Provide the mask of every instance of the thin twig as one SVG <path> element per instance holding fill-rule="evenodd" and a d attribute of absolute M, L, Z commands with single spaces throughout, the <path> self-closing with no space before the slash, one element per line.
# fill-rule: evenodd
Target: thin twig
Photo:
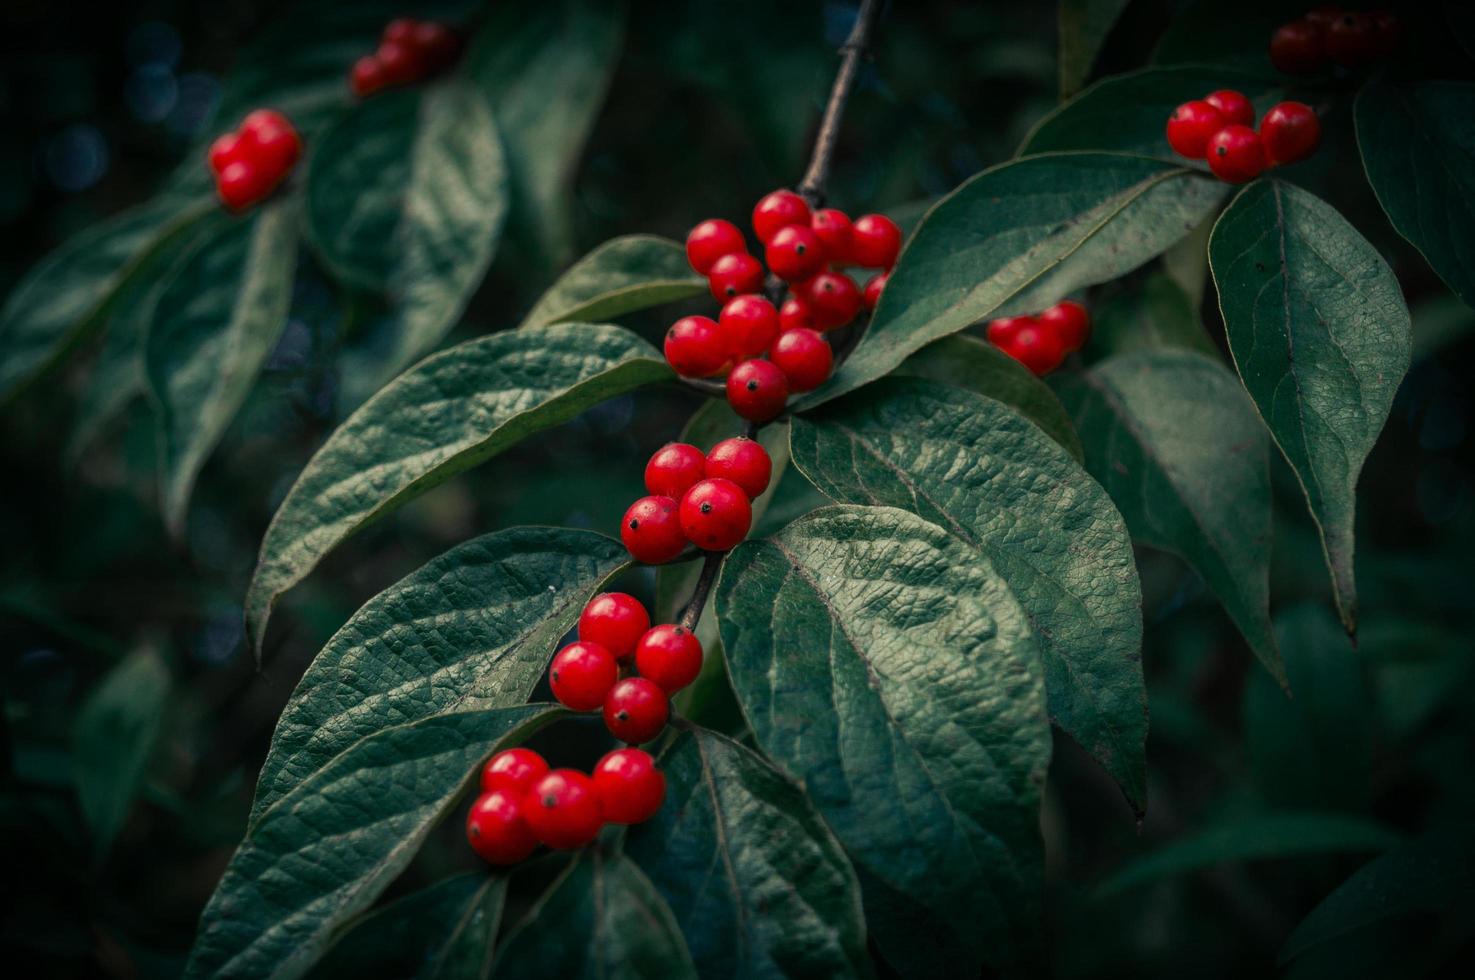
<path fill-rule="evenodd" d="M 726 552 L 709 552 L 706 557 L 699 577 L 690 600 L 680 616 L 679 624 L 689 632 L 694 632 Z"/>

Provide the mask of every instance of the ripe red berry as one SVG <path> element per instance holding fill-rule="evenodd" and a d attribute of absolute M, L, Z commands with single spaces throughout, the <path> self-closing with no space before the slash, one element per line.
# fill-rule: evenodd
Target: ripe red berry
<path fill-rule="evenodd" d="M 482 794 L 473 804 L 468 814 L 466 825 L 466 833 L 469 844 L 478 855 L 491 864 L 501 866 L 514 864 L 528 857 L 537 846 L 538 839 L 524 818 L 520 794 L 502 789 Z"/>
<path fill-rule="evenodd" d="M 1038 325 L 1026 325 L 1019 328 L 1008 345 L 1002 348 L 1005 353 L 1019 361 L 1035 375 L 1043 375 L 1057 368 L 1064 359 L 1065 351 L 1056 338 Z"/>
<path fill-rule="evenodd" d="M 423 78 L 424 67 L 417 51 L 407 43 L 391 41 L 383 41 L 375 52 L 388 85 L 408 85 Z"/>
<path fill-rule="evenodd" d="M 852 241 L 852 221 L 841 209 L 825 208 L 814 212 L 810 221 L 810 227 L 820 239 L 828 260 L 840 264 L 845 264 L 850 261 Z"/>
<path fill-rule="evenodd" d="M 595 596 L 585 607 L 578 622 L 578 638 L 602 646 L 619 661 L 625 661 L 633 657 L 636 645 L 640 638 L 651 626 L 648 612 L 639 600 L 625 593 L 609 592 Z"/>
<path fill-rule="evenodd" d="M 653 682 L 668 694 L 673 694 L 691 683 L 701 671 L 703 652 L 700 642 L 692 632 L 679 625 L 666 624 L 653 627 L 643 636 L 636 647 L 636 665 L 639 675 Z"/>
<path fill-rule="evenodd" d="M 870 268 L 877 268 L 889 271 L 895 263 L 901 247 L 901 233 L 899 228 L 891 219 L 879 214 L 868 214 L 856 219 L 852 224 L 851 243 L 851 258 L 856 264 Z"/>
<path fill-rule="evenodd" d="M 854 280 L 844 273 L 830 271 L 820 273 L 804 283 L 801 289 L 810 306 L 818 329 L 823 330 L 837 329 L 850 323 L 858 313 L 863 304 L 861 293 Z"/>
<path fill-rule="evenodd" d="M 610 690 L 603 707 L 603 717 L 607 728 L 617 739 L 632 744 L 647 742 L 661 733 L 669 719 L 670 710 L 668 696 L 654 682 L 642 677 L 631 677 L 620 681 Z"/>
<path fill-rule="evenodd" d="M 1001 318 L 990 321 L 986 329 L 986 336 L 994 344 L 1002 349 L 1009 346 L 1018 332 L 1025 327 L 1034 327 L 1039 324 L 1034 316 L 1015 316 Z"/>
<path fill-rule="evenodd" d="M 817 328 L 812 305 L 805 299 L 796 295 L 790 295 L 783 303 L 779 310 L 779 322 L 781 331 L 805 327 L 813 329 Z"/>
<path fill-rule="evenodd" d="M 825 265 L 827 258 L 824 247 L 819 237 L 810 227 L 803 225 L 791 225 L 781 229 L 770 238 L 765 250 L 765 259 L 770 270 L 787 282 L 796 282 L 806 279 L 820 271 Z"/>
<path fill-rule="evenodd" d="M 350 75 L 350 90 L 357 98 L 365 98 L 381 89 L 387 84 L 382 65 L 376 55 L 370 54 L 359 58 L 353 65 Z"/>
<path fill-rule="evenodd" d="M 727 479 L 737 484 L 750 499 L 755 499 L 767 489 L 772 476 L 772 463 L 769 455 L 761 444 L 753 439 L 739 436 L 724 440 L 714 445 L 707 455 L 705 465 L 706 477 Z"/>
<path fill-rule="evenodd" d="M 517 747 L 497 753 L 484 765 L 481 775 L 480 785 L 484 792 L 502 790 L 512 795 L 513 800 L 518 800 L 538 780 L 549 771 L 549 766 L 540 754 L 527 748 Z"/>
<path fill-rule="evenodd" d="M 1221 112 L 1206 100 L 1194 100 L 1182 104 L 1177 107 L 1167 123 L 1166 132 L 1167 139 L 1172 149 L 1180 155 L 1190 159 L 1204 159 L 1208 140 L 1225 125 Z"/>
<path fill-rule="evenodd" d="M 560 703 L 574 711 L 590 711 L 598 708 L 618 678 L 618 667 L 614 656 L 603 646 L 595 642 L 580 640 L 566 646 L 555 655 L 549 669 L 550 686 L 555 697 Z"/>
<path fill-rule="evenodd" d="M 287 173 L 301 156 L 302 142 L 296 130 L 285 116 L 275 110 L 261 109 L 248 114 L 241 126 L 243 152 L 274 183 Z"/>
<path fill-rule="evenodd" d="M 223 203 L 232 211 L 241 211 L 257 203 L 269 194 L 273 186 L 260 168 L 245 160 L 237 160 L 226 165 L 217 178 L 217 193 Z"/>
<path fill-rule="evenodd" d="M 228 132 L 220 136 L 212 143 L 208 152 L 208 165 L 213 172 L 218 175 L 230 164 L 236 161 L 240 156 L 242 148 L 242 138 L 238 132 Z"/>
<path fill-rule="evenodd" d="M 749 499 L 740 486 L 730 480 L 722 478 L 708 478 L 693 486 L 682 499 L 680 506 L 680 520 L 683 533 L 696 546 L 708 551 L 726 551 L 740 543 L 746 536 L 751 526 L 752 510 Z"/>
<path fill-rule="evenodd" d="M 1322 130 L 1317 115 L 1311 107 L 1299 102 L 1288 101 L 1277 104 L 1269 110 L 1261 122 L 1259 133 L 1267 166 L 1277 166 L 1302 160 L 1313 154 L 1319 145 Z"/>
<path fill-rule="evenodd" d="M 621 539 L 633 558 L 646 564 L 661 564 L 675 558 L 685 547 L 686 541 L 680 526 L 677 500 L 673 497 L 654 495 L 638 499 L 628 508 L 623 517 L 621 527 Z"/>
<path fill-rule="evenodd" d="M 1207 158 L 1211 171 L 1222 180 L 1232 184 L 1245 183 L 1259 176 L 1265 168 L 1264 148 L 1260 138 L 1249 126 L 1231 125 L 1220 130 L 1210 139 Z"/>
<path fill-rule="evenodd" d="M 418 22 L 411 18 L 397 18 L 388 22 L 381 33 L 381 43 L 392 43 L 409 45 L 413 43 Z"/>
<path fill-rule="evenodd" d="M 413 35 L 413 46 L 419 50 L 422 59 L 431 72 L 439 73 L 452 65 L 459 56 L 461 45 L 460 37 L 446 26 L 436 22 L 422 22 L 416 25 Z"/>
<path fill-rule="evenodd" d="M 732 359 L 723 335 L 716 322 L 704 316 L 689 316 L 676 321 L 667 332 L 663 347 L 666 359 L 677 373 L 686 377 L 703 377 L 721 373 Z"/>
<path fill-rule="evenodd" d="M 881 295 L 889 278 L 889 272 L 883 272 L 872 276 L 864 286 L 862 296 L 865 307 L 870 310 L 874 310 L 880 300 Z"/>
<path fill-rule="evenodd" d="M 759 241 L 766 246 L 778 231 L 790 225 L 808 225 L 811 219 L 810 209 L 802 197 L 794 192 L 782 189 L 771 192 L 758 202 L 752 213 L 752 223 Z"/>
<path fill-rule="evenodd" d="M 746 242 L 740 230 L 733 223 L 720 219 L 710 219 L 697 224 L 689 233 L 686 240 L 686 254 L 690 265 L 699 275 L 708 276 L 713 264 L 724 255 L 747 252 Z"/>
<path fill-rule="evenodd" d="M 1205 97 L 1204 101 L 1218 110 L 1226 124 L 1237 124 L 1253 126 L 1255 119 L 1255 111 L 1252 103 L 1247 97 L 1238 91 L 1225 89 L 1216 91 Z"/>
<path fill-rule="evenodd" d="M 646 488 L 651 494 L 678 498 L 705 475 L 705 457 L 697 447 L 683 443 L 669 443 L 652 455 L 645 469 L 644 478 Z"/>
<path fill-rule="evenodd" d="M 791 391 L 808 391 L 818 387 L 829 377 L 833 364 L 833 355 L 829 344 L 818 332 L 802 328 L 784 332 L 774 345 L 769 358 L 784 373 Z"/>
<path fill-rule="evenodd" d="M 522 816 L 537 839 L 549 847 L 566 850 L 583 847 L 595 839 L 603 823 L 597 792 L 591 779 L 583 774 L 572 769 L 556 769 L 547 774 L 530 789 L 522 801 Z"/>
<path fill-rule="evenodd" d="M 789 394 L 787 380 L 782 371 L 768 360 L 752 359 L 739 364 L 729 373 L 726 385 L 726 393 L 730 405 L 739 416 L 748 420 L 761 423 L 770 421 L 782 412 Z"/>
<path fill-rule="evenodd" d="M 1358 12 L 1346 11 L 1324 28 L 1324 45 L 1327 56 L 1334 64 L 1350 68 L 1362 66 L 1371 60 L 1377 48 L 1372 19 Z"/>
<path fill-rule="evenodd" d="M 1065 300 L 1039 314 L 1037 318 L 1038 324 L 1046 333 L 1052 334 L 1065 353 L 1071 353 L 1083 347 L 1090 334 L 1090 316 L 1085 307 L 1077 302 Z"/>
<path fill-rule="evenodd" d="M 739 359 L 757 356 L 766 351 L 780 332 L 779 313 L 766 297 L 754 294 L 736 296 L 725 304 L 719 316 L 718 325 L 726 348 L 731 355 Z"/>
<path fill-rule="evenodd" d="M 1313 73 L 1323 68 L 1326 62 L 1322 29 L 1308 20 L 1299 20 L 1284 25 L 1277 29 L 1272 36 L 1269 47 L 1270 60 L 1276 69 L 1287 74 L 1300 75 Z"/>
<path fill-rule="evenodd" d="M 756 258 L 745 253 L 729 253 L 715 261 L 709 270 L 708 277 L 711 294 L 721 304 L 739 295 L 759 292 L 763 283 L 763 266 Z"/>
<path fill-rule="evenodd" d="M 611 751 L 596 764 L 592 777 L 604 816 L 607 821 L 620 824 L 634 824 L 646 821 L 659 811 L 665 796 L 666 780 L 649 754 L 639 748 L 624 748 Z"/>

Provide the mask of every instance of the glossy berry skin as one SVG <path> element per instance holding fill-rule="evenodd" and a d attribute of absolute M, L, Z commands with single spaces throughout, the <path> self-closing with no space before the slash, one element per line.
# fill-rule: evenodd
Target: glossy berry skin
<path fill-rule="evenodd" d="M 1321 135 L 1319 119 L 1312 107 L 1298 102 L 1288 101 L 1277 104 L 1269 110 L 1261 122 L 1259 133 L 1263 145 L 1266 164 L 1272 167 L 1296 162 L 1311 156 L 1319 146 Z"/>
<path fill-rule="evenodd" d="M 721 373 L 731 360 L 730 352 L 717 322 L 702 316 L 689 316 L 676 321 L 668 331 L 663 344 L 664 355 L 674 370 L 684 377 L 704 377 Z"/>
<path fill-rule="evenodd" d="M 274 186 L 261 169 L 244 160 L 237 160 L 226 165 L 217 178 L 217 194 L 226 207 L 234 211 L 241 211 L 257 203 L 268 195 Z"/>
<path fill-rule="evenodd" d="M 850 260 L 852 241 L 852 222 L 844 212 L 833 208 L 824 208 L 816 211 L 811 216 L 810 227 L 820 239 L 828 261 L 846 265 Z"/>
<path fill-rule="evenodd" d="M 828 256 L 819 237 L 810 227 L 803 225 L 791 225 L 781 229 L 770 238 L 765 250 L 765 260 L 770 270 L 787 282 L 798 282 L 809 278 L 820 271 L 825 265 Z"/>
<path fill-rule="evenodd" d="M 645 468 L 644 479 L 647 490 L 652 494 L 678 498 L 705 475 L 705 457 L 697 447 L 683 443 L 669 443 L 652 455 Z"/>
<path fill-rule="evenodd" d="M 604 823 L 597 792 L 591 779 L 583 774 L 572 769 L 556 769 L 547 774 L 530 789 L 522 801 L 523 818 L 538 840 L 552 849 L 569 850 L 583 847 L 594 840 Z"/>
<path fill-rule="evenodd" d="M 709 219 L 698 224 L 689 233 L 686 240 L 686 253 L 689 264 L 698 274 L 706 276 L 718 259 L 729 254 L 745 254 L 747 250 L 746 242 L 741 231 L 733 223 L 720 219 Z"/>
<path fill-rule="evenodd" d="M 418 52 L 407 43 L 387 41 L 381 43 L 377 50 L 376 55 L 388 85 L 406 85 L 414 83 L 423 77 L 424 71 Z"/>
<path fill-rule="evenodd" d="M 808 280 L 801 287 L 813 313 L 818 329 L 822 331 L 836 329 L 850 323 L 859 312 L 863 304 L 862 296 L 853 279 L 843 273 L 830 271 L 821 273 Z"/>
<path fill-rule="evenodd" d="M 353 95 L 360 99 L 365 98 L 384 88 L 387 82 L 381 63 L 376 55 L 370 54 L 359 58 L 352 67 L 349 79 L 350 89 Z"/>
<path fill-rule="evenodd" d="M 760 443 L 750 438 L 740 436 L 724 440 L 714 445 L 707 455 L 705 465 L 705 476 L 730 480 L 739 486 L 750 499 L 756 499 L 768 488 L 772 473 L 771 457 Z"/>
<path fill-rule="evenodd" d="M 595 596 L 585 607 L 578 622 L 578 635 L 581 640 L 595 643 L 603 647 L 619 661 L 626 661 L 632 658 L 638 641 L 651 626 L 648 612 L 639 600 L 625 593 L 609 592 Z"/>
<path fill-rule="evenodd" d="M 757 356 L 766 351 L 780 332 L 779 313 L 766 297 L 754 293 L 735 297 L 724 305 L 718 319 L 719 329 L 729 354 L 739 359 Z"/>
<path fill-rule="evenodd" d="M 301 156 L 302 145 L 300 137 L 288 119 L 276 110 L 262 109 L 250 112 L 241 124 L 242 153 L 275 181 L 284 176 L 295 164 Z"/>
<path fill-rule="evenodd" d="M 665 797 L 666 780 L 649 754 L 639 748 L 622 748 L 608 753 L 594 767 L 592 777 L 605 821 L 620 824 L 637 824 L 648 820 L 658 812 Z"/>
<path fill-rule="evenodd" d="M 790 391 L 808 391 L 818 387 L 829 377 L 833 366 L 833 355 L 829 344 L 818 332 L 806 329 L 785 331 L 771 349 L 770 358 L 786 377 Z"/>
<path fill-rule="evenodd" d="M 1325 66 L 1327 58 L 1325 50 L 1322 30 L 1308 20 L 1299 20 L 1284 25 L 1277 29 L 1272 36 L 1269 48 L 1270 60 L 1276 69 L 1287 74 L 1302 75 L 1317 72 Z"/>
<path fill-rule="evenodd" d="M 779 323 L 781 331 L 804 327 L 816 330 L 817 324 L 812 305 L 809 301 L 799 296 L 791 295 L 783 303 L 779 309 Z"/>
<path fill-rule="evenodd" d="M 680 518 L 682 530 L 688 540 L 701 549 L 709 551 L 726 551 L 742 541 L 751 527 L 752 511 L 749 499 L 740 486 L 730 480 L 722 478 L 708 478 L 693 486 L 682 499 L 680 506 Z"/>
<path fill-rule="evenodd" d="M 885 215 L 869 214 L 856 219 L 852 224 L 851 241 L 851 259 L 856 264 L 870 268 L 877 268 L 889 271 L 895 263 L 900 250 L 902 237 L 899 227 Z"/>
<path fill-rule="evenodd" d="M 783 412 L 789 393 L 787 379 L 781 370 L 769 361 L 753 359 L 739 364 L 729 373 L 726 384 L 726 393 L 729 404 L 740 417 L 755 422 L 769 422 Z"/>
<path fill-rule="evenodd" d="M 603 717 L 607 728 L 616 738 L 630 744 L 640 744 L 651 740 L 663 731 L 669 719 L 670 709 L 666 693 L 652 681 L 643 677 L 631 677 L 620 681 L 610 690 L 603 707 Z"/>
<path fill-rule="evenodd" d="M 745 253 L 731 253 L 718 259 L 709 270 L 708 277 L 711 294 L 720 303 L 725 303 L 736 296 L 759 292 L 763 282 L 763 267 L 759 260 Z"/>
<path fill-rule="evenodd" d="M 759 241 L 766 246 L 779 230 L 792 225 L 809 225 L 811 218 L 810 208 L 801 196 L 791 191 L 782 189 L 771 192 L 758 202 L 752 213 L 752 224 Z"/>
<path fill-rule="evenodd" d="M 574 711 L 590 711 L 598 709 L 618 677 L 618 666 L 615 658 L 603 645 L 581 639 L 566 646 L 555 655 L 549 669 L 550 686 L 555 697 L 560 703 Z"/>
<path fill-rule="evenodd" d="M 996 319 L 990 322 L 986 329 L 986 336 L 991 342 L 1002 349 L 1007 347 L 1012 343 L 1015 336 L 1022 328 L 1038 326 L 1036 318 L 1032 316 L 1016 316 Z"/>
<path fill-rule="evenodd" d="M 1222 180 L 1232 184 L 1243 184 L 1258 177 L 1265 170 L 1265 156 L 1262 141 L 1255 131 L 1246 126 L 1232 125 L 1222 129 L 1210 139 L 1207 158 L 1211 171 Z"/>
<path fill-rule="evenodd" d="M 502 790 L 510 794 L 514 800 L 519 800 L 533 784 L 549 771 L 549 766 L 542 756 L 527 748 L 517 747 L 497 753 L 483 766 L 480 783 L 483 792 Z"/>
<path fill-rule="evenodd" d="M 1208 94 L 1203 101 L 1217 109 L 1226 123 L 1253 126 L 1255 119 L 1255 111 L 1253 105 L 1247 97 L 1238 91 L 1225 89 Z"/>
<path fill-rule="evenodd" d="M 1089 314 L 1085 307 L 1077 302 L 1067 300 L 1059 303 L 1038 315 L 1037 320 L 1041 329 L 1052 335 L 1066 354 L 1081 349 L 1089 337 L 1091 323 Z"/>
<path fill-rule="evenodd" d="M 473 804 L 468 814 L 466 825 L 466 833 L 469 844 L 476 853 L 490 864 L 504 866 L 515 864 L 527 858 L 537 847 L 538 839 L 524 818 L 520 794 L 503 789 L 482 794 Z"/>
<path fill-rule="evenodd" d="M 681 530 L 679 518 L 679 506 L 676 499 L 668 496 L 652 495 L 636 500 L 624 514 L 621 525 L 621 539 L 633 558 L 646 564 L 661 564 L 675 558 L 685 548 L 686 540 Z"/>
<path fill-rule="evenodd" d="M 220 136 L 212 143 L 208 152 L 208 163 L 211 170 L 218 175 L 222 172 L 224 168 L 240 158 L 242 147 L 242 136 L 236 132 L 229 132 Z"/>
<path fill-rule="evenodd" d="M 889 273 L 882 272 L 872 276 L 866 283 L 862 292 L 863 305 L 869 310 L 874 310 L 880 300 L 881 295 L 889 279 Z"/>
<path fill-rule="evenodd" d="M 701 644 L 694 634 L 682 626 L 668 624 L 654 627 L 642 637 L 636 648 L 635 661 L 639 675 L 650 680 L 668 694 L 673 694 L 691 683 L 701 671 L 703 655 Z"/>
<path fill-rule="evenodd" d="M 1046 374 L 1058 367 L 1065 357 L 1065 350 L 1049 332 L 1037 325 L 1025 325 L 1017 331 L 1008 345 L 1002 348 L 1005 353 L 1017 360 L 1037 376 Z"/>
<path fill-rule="evenodd" d="M 1169 144 L 1176 153 L 1190 159 L 1204 159 L 1209 139 L 1225 125 L 1222 115 L 1217 108 L 1203 100 L 1194 100 L 1182 104 L 1177 107 L 1167 123 L 1166 134 Z"/>
<path fill-rule="evenodd" d="M 1342 67 L 1353 68 L 1369 63 L 1377 49 L 1377 41 L 1374 36 L 1373 22 L 1363 14 L 1349 11 L 1341 14 L 1324 27 L 1324 49 L 1327 56 L 1333 63 Z"/>

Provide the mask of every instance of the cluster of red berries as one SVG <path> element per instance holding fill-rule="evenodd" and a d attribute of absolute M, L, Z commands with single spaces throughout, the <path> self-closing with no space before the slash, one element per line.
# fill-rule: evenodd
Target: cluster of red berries
<path fill-rule="evenodd" d="M 383 31 L 377 51 L 358 59 L 352 67 L 349 78 L 350 89 L 355 96 L 363 98 L 387 87 L 410 85 L 441 73 L 454 64 L 460 53 L 461 45 L 459 36 L 443 24 L 400 17 L 388 23 Z"/>
<path fill-rule="evenodd" d="M 217 195 L 228 208 L 238 211 L 246 209 L 269 196 L 286 178 L 302 155 L 302 142 L 295 128 L 282 113 L 269 109 L 258 109 L 247 115 L 237 130 L 222 135 L 213 142 L 208 152 L 208 164 L 215 177 Z"/>
<path fill-rule="evenodd" d="M 1301 18 L 1281 26 L 1272 35 L 1269 47 L 1270 59 L 1277 69 L 1288 74 L 1310 74 L 1324 70 L 1329 63 L 1346 68 L 1358 68 L 1384 59 L 1392 53 L 1402 36 L 1403 26 L 1397 14 L 1389 10 L 1367 12 L 1349 11 L 1333 6 L 1320 6 L 1309 11 Z"/>
<path fill-rule="evenodd" d="M 767 422 L 781 414 L 790 393 L 811 390 L 826 381 L 833 367 L 833 353 L 822 333 L 849 325 L 863 308 L 874 308 L 901 247 L 901 229 L 884 215 L 872 214 L 853 220 L 834 207 L 812 211 L 803 197 L 789 190 L 777 190 L 760 199 L 752 214 L 752 226 L 763 249 L 763 262 L 753 256 L 739 227 L 723 219 L 711 219 L 694 226 L 686 240 L 686 254 L 693 269 L 708 279 L 712 295 L 723 306 L 717 320 L 702 316 L 686 316 L 669 328 L 664 345 L 665 356 L 674 369 L 685 378 L 727 375 L 726 394 L 736 414 L 753 422 Z M 762 294 L 766 268 L 790 286 L 787 298 L 778 307 Z M 847 266 L 880 269 L 862 288 L 839 268 Z"/>
<path fill-rule="evenodd" d="M 1192 100 L 1177 107 L 1166 125 L 1167 141 L 1178 154 L 1191 159 L 1206 159 L 1212 172 L 1227 183 L 1240 184 L 1255 179 L 1268 168 L 1296 162 L 1309 157 L 1319 146 L 1321 135 L 1320 123 L 1313 109 L 1301 102 L 1285 101 L 1273 106 L 1261 120 L 1258 133 L 1253 127 L 1255 110 L 1247 97 L 1235 90 L 1218 90 L 1199 100 Z"/>
<path fill-rule="evenodd" d="M 718 552 L 732 548 L 746 536 L 752 522 L 752 503 L 769 485 L 772 469 L 771 459 L 760 443 L 742 436 L 719 441 L 707 454 L 688 443 L 669 443 L 652 455 L 643 474 L 649 495 L 636 500 L 623 515 L 620 537 L 634 559 L 649 564 L 669 562 L 684 550 L 688 542 L 702 550 Z"/>
<path fill-rule="evenodd" d="M 1091 323 L 1088 311 L 1079 303 L 1067 299 L 1036 315 L 1008 317 L 992 320 L 985 329 L 988 339 L 1006 354 L 1018 361 L 1037 376 L 1046 374 L 1060 366 L 1066 356 L 1084 346 L 1090 334 Z"/>

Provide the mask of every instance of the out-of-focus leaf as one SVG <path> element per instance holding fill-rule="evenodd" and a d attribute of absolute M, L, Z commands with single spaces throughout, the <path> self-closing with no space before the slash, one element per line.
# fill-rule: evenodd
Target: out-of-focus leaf
<path fill-rule="evenodd" d="M 1127 0 L 1058 0 L 1057 17 L 1059 32 L 1059 68 L 1061 97 L 1066 98 L 1074 94 L 1090 75 L 1093 64 L 1112 27 L 1127 5 Z"/>
<path fill-rule="evenodd" d="M 707 281 L 694 273 L 687 261 L 682 244 L 653 235 L 627 235 L 605 242 L 569 268 L 541 297 L 523 320 L 523 328 L 567 321 L 605 321 L 623 314 L 706 293 Z"/>
<path fill-rule="evenodd" d="M 1153 56 L 1153 63 L 1161 65 L 1212 64 L 1258 72 L 1272 78 L 1279 77 L 1268 59 L 1269 40 L 1276 28 L 1304 13 L 1306 8 L 1280 0 L 1238 0 L 1233 16 L 1225 17 L 1223 4 L 1214 0 L 1191 0 L 1170 20 Z M 1211 88 L 1187 98 L 1202 98 Z"/>

